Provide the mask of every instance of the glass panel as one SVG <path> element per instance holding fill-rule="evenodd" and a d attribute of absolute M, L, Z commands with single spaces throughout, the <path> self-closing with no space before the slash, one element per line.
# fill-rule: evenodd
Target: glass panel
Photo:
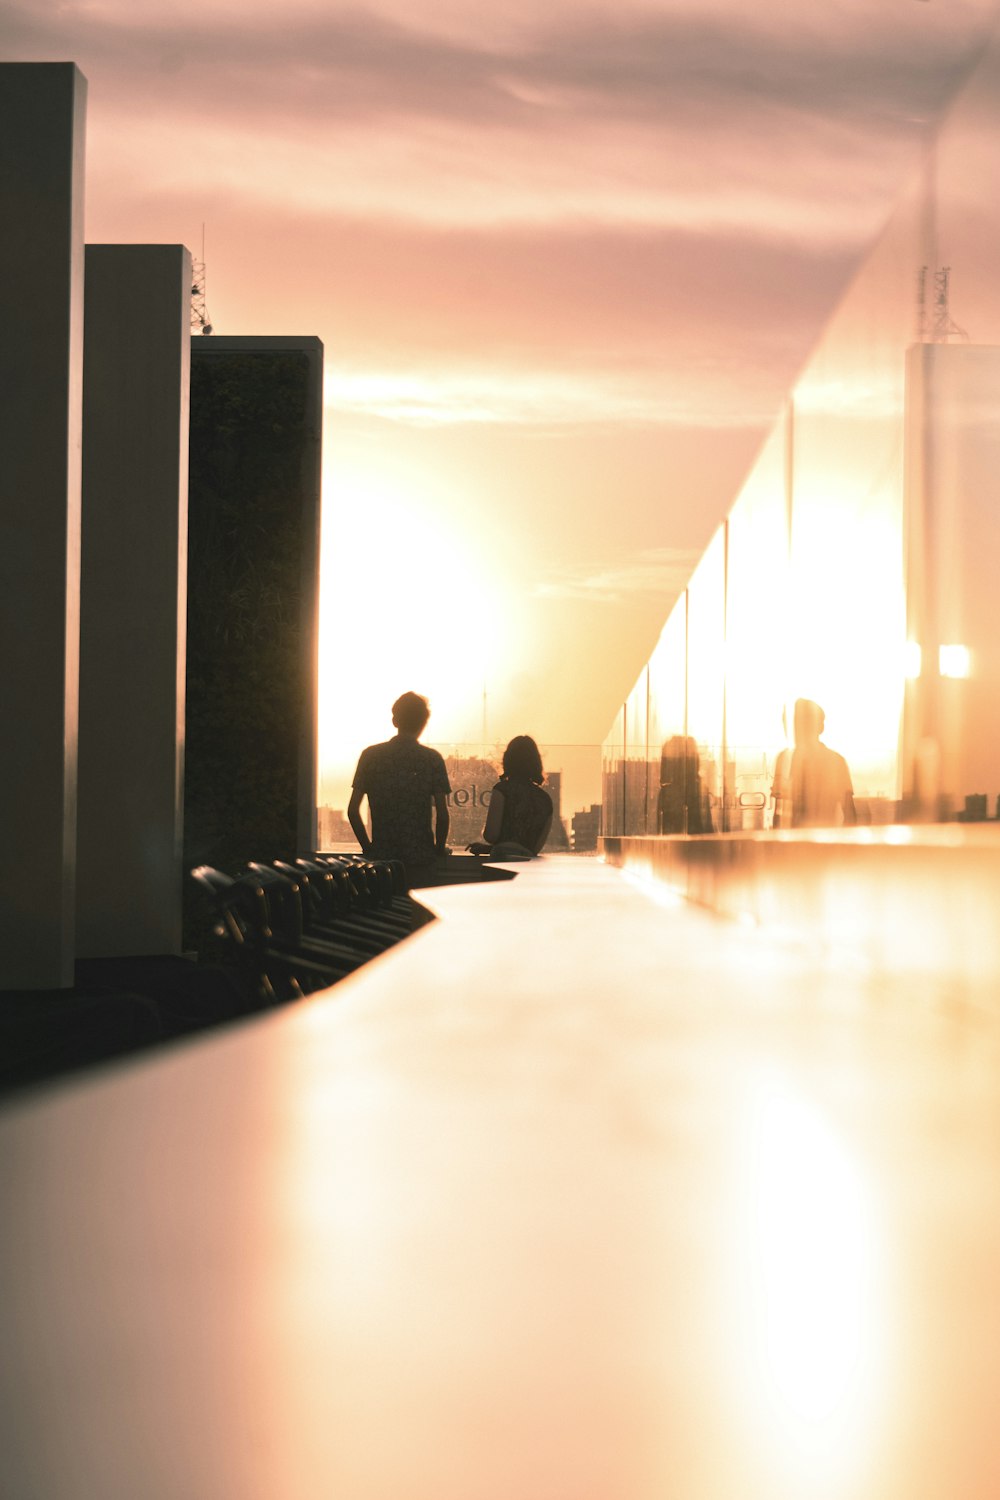
<path fill-rule="evenodd" d="M 684 769 L 688 832 L 723 831 L 724 825 L 722 801 L 723 785 L 724 675 L 725 643 L 725 526 L 718 529 L 690 580 L 688 591 L 687 735 L 694 740 L 697 757 L 696 767 L 689 757 Z M 680 775 L 680 761 L 672 768 L 672 776 Z"/>
<path fill-rule="evenodd" d="M 553 801 L 554 817 L 545 851 L 595 850 L 601 817 L 602 750 L 599 746 L 539 742 L 545 777 L 544 786 Z M 481 838 L 492 789 L 502 773 L 503 744 L 427 742 L 444 756 L 451 783 L 449 845 L 458 851 Z M 326 777 L 321 784 L 318 817 L 320 849 L 357 848 L 357 842 L 344 814 L 351 790 L 348 780 Z M 616 757 L 621 780 L 622 747 L 605 747 L 604 754 Z M 578 823 L 579 845 L 574 842 Z"/>
<path fill-rule="evenodd" d="M 644 668 L 626 703 L 625 710 L 625 801 L 624 820 L 625 832 L 630 835 L 644 835 L 647 830 L 648 777 L 647 772 L 647 723 L 648 669 Z"/>
<path fill-rule="evenodd" d="M 576 850 L 574 825 L 578 822 L 585 846 L 595 850 L 601 814 L 601 752 L 598 746 L 539 741 L 545 776 L 545 788 L 553 800 L 554 812 L 552 828 L 545 850 Z"/>
<path fill-rule="evenodd" d="M 784 743 L 783 712 L 788 695 L 789 620 L 787 609 L 789 554 L 789 499 L 787 482 L 788 416 L 781 418 L 766 443 L 729 517 L 726 607 L 726 728 L 727 760 L 734 778 L 727 786 L 727 826 L 734 830 L 762 828 L 770 821 L 770 801 L 776 755 Z"/>
<path fill-rule="evenodd" d="M 677 741 L 687 734 L 686 695 L 687 613 L 687 594 L 685 590 L 672 610 L 649 663 L 648 788 L 647 829 L 652 833 L 676 831 L 678 824 L 686 821 L 671 804 L 672 792 L 671 762 L 678 752 Z"/>
<path fill-rule="evenodd" d="M 997 590 L 1000 577 L 1000 510 L 996 503 L 996 477 L 1000 469 L 1000 347 L 939 344 L 920 350 L 921 361 L 911 361 L 911 378 L 922 386 L 921 404 L 929 437 L 922 513 L 924 565 L 911 580 L 911 635 L 920 661 L 914 658 L 907 731 L 922 784 L 913 786 L 915 807 L 929 816 L 962 816 L 976 821 L 995 815 L 1000 782 L 1000 635 L 997 630 Z"/>
<path fill-rule="evenodd" d="M 911 789 L 914 806 L 924 815 L 976 819 L 996 815 L 1000 778 L 1000 674 L 996 602 L 1000 563 L 1000 519 L 995 497 L 1000 448 L 1000 276 L 1000 200 L 995 189 L 1000 173 L 1000 36 L 998 32 L 938 133 L 930 168 L 934 190 L 934 243 L 925 260 L 932 294 L 924 335 L 933 341 L 910 366 L 916 385 L 914 404 L 922 413 L 922 483 L 913 497 L 921 548 L 911 548 L 911 628 L 921 667 L 908 695 L 907 754 L 914 768 Z"/>
<path fill-rule="evenodd" d="M 792 729 L 796 701 L 811 700 L 797 715 L 804 746 L 822 721 L 826 749 L 810 764 L 840 767 L 836 800 L 822 797 L 822 820 L 836 822 L 853 811 L 838 751 L 849 764 L 860 819 L 929 816 L 981 819 L 1000 805 L 1000 635 L 995 626 L 996 579 L 1000 576 L 1000 508 L 994 502 L 1000 451 L 1000 200 L 1000 31 L 960 92 L 884 232 L 848 289 L 732 510 L 691 578 L 687 597 L 685 714 L 681 713 L 684 617 L 675 609 L 650 664 L 649 745 L 674 744 L 657 777 L 657 823 L 665 827 L 663 783 L 691 735 L 719 829 L 766 826 L 760 803 L 770 781 L 793 769 L 791 755 L 777 763 L 783 720 Z M 809 756 L 797 757 L 797 800 Z"/>
<path fill-rule="evenodd" d="M 618 710 L 615 721 L 602 749 L 602 802 L 603 832 L 620 836 L 624 831 L 625 706 Z"/>
<path fill-rule="evenodd" d="M 903 527 L 905 351 L 915 332 L 922 257 L 922 206 L 919 180 L 908 190 L 878 244 L 835 315 L 794 394 L 793 481 L 789 639 L 791 646 L 789 697 L 814 700 L 826 714 L 825 742 L 848 760 L 862 816 L 892 817 L 901 793 L 900 742 L 906 634 Z"/>

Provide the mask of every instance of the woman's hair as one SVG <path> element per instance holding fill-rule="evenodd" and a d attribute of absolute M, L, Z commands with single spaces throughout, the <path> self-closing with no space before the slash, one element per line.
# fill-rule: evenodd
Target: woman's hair
<path fill-rule="evenodd" d="M 682 776 L 686 779 L 699 776 L 700 760 L 695 739 L 689 736 L 673 735 L 662 746 L 660 777 L 661 785 Z"/>
<path fill-rule="evenodd" d="M 539 749 L 534 739 L 526 735 L 518 735 L 510 741 L 503 755 L 503 771 L 505 776 L 513 778 L 522 778 L 539 785 L 545 780 Z"/>

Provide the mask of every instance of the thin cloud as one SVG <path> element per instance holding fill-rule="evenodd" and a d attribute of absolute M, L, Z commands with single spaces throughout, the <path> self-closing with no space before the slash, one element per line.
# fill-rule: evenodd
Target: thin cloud
<path fill-rule="evenodd" d="M 391 225 L 421 224 L 445 229 L 617 225 L 636 230 L 707 231 L 817 247 L 855 245 L 874 216 L 884 212 L 908 160 L 906 141 L 873 143 L 863 131 L 822 122 L 785 122 L 782 129 L 733 131 L 741 140 L 738 152 L 724 137 L 692 139 L 676 128 L 662 132 L 582 121 L 552 129 L 495 134 L 471 122 L 459 127 L 382 120 L 368 127 L 360 119 L 326 131 L 304 125 L 182 107 L 175 116 L 154 102 L 142 113 L 117 98 L 113 106 L 93 91 L 95 100 L 89 135 L 95 187 L 106 192 L 130 183 L 136 195 L 200 193 L 237 207 L 322 222 L 332 213 Z"/>
<path fill-rule="evenodd" d="M 664 547 L 644 550 L 609 567 L 566 569 L 535 587 L 536 596 L 547 600 L 587 602 L 600 605 L 617 604 L 640 595 L 653 596 L 669 601 L 675 599 L 685 586 L 700 556 L 699 550 Z"/>
<path fill-rule="evenodd" d="M 443 34 L 433 24 L 404 23 L 371 9 L 241 13 L 209 0 L 178 25 L 178 14 L 151 16 L 132 4 L 42 6 L 22 0 L 7 6 L 4 29 L 8 57 L 76 56 L 92 79 L 91 127 L 109 176 L 157 192 L 193 180 L 240 199 L 318 216 L 328 211 L 446 224 L 596 222 L 754 232 L 845 243 L 874 203 L 884 204 L 899 178 L 902 150 L 948 97 L 970 53 L 983 3 L 951 6 L 946 26 L 934 9 L 906 27 L 840 3 L 768 23 L 744 7 L 647 11 L 621 7 L 610 17 L 569 7 L 507 37 Z"/>
<path fill-rule="evenodd" d="M 460 369 L 393 372 L 382 369 L 329 372 L 325 381 L 325 399 L 332 416 L 358 415 L 412 426 L 505 425 L 552 428 L 566 426 L 650 426 L 715 427 L 722 419 L 730 426 L 760 427 L 773 415 L 773 404 L 759 399 L 748 403 L 744 384 L 734 379 L 728 408 L 717 381 L 709 401 L 704 398 L 708 383 L 686 384 L 672 371 L 664 371 L 659 384 L 646 373 L 594 371 L 587 375 L 534 369 L 513 373 L 502 370 L 469 372 Z"/>
<path fill-rule="evenodd" d="M 618 7 L 613 16 L 572 8 L 550 15 L 503 41 L 480 26 L 481 40 L 444 34 L 430 22 L 397 21 L 371 7 L 239 12 L 206 2 L 180 24 L 177 13 L 150 16 L 141 6 L 69 4 L 42 8 L 33 0 L 6 5 L 4 27 L 9 55 L 48 55 L 69 47 L 89 54 L 97 67 L 128 68 L 133 93 L 150 106 L 149 76 L 159 76 L 174 105 L 185 92 L 205 116 L 228 100 L 242 115 L 280 110 L 318 121 L 365 117 L 448 119 L 535 130 L 543 116 L 655 121 L 672 129 L 678 120 L 711 133 L 720 116 L 777 105 L 809 115 L 911 120 L 937 108 L 962 66 L 984 6 L 950 6 L 946 20 L 926 12 L 921 26 L 902 27 L 884 11 L 876 17 L 838 5 L 770 20 L 739 5 L 706 12 L 675 6 L 654 12 Z"/>

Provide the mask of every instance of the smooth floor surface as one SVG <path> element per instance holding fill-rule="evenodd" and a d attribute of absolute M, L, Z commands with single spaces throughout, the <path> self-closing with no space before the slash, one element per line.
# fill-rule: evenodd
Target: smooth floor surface
<path fill-rule="evenodd" d="M 899 978 L 709 914 L 593 860 L 546 857 L 508 882 L 427 892 L 440 918 L 326 995 L 196 1043 L 22 1100 L 0 1111 L 3 1282 L 0 1309 L 0 1492 L 21 1500 L 831 1500 L 996 1500 L 1000 1487 L 1000 1022 L 991 1008 L 960 1002 L 934 979 Z"/>

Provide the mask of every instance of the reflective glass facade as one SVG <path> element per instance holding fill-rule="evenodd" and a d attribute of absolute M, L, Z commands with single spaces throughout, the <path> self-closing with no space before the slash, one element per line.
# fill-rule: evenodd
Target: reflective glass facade
<path fill-rule="evenodd" d="M 859 822 L 994 817 L 1000 792 L 1000 515 L 995 482 L 1000 469 L 1000 126 L 1000 45 L 995 40 L 961 90 L 889 223 L 839 305 L 725 521 L 710 542 L 604 745 L 606 833 L 707 831 L 705 818 L 690 820 L 690 782 L 696 776 L 715 832 L 767 827 L 775 822 L 775 785 L 806 764 L 801 753 L 794 759 L 794 703 L 807 698 L 823 710 L 822 742 L 847 760 Z M 835 824 L 849 814 L 843 798 L 817 820 Z M 681 749 L 687 754 L 683 796 L 675 790 Z M 645 817 L 641 818 L 640 766 L 645 765 Z"/>

